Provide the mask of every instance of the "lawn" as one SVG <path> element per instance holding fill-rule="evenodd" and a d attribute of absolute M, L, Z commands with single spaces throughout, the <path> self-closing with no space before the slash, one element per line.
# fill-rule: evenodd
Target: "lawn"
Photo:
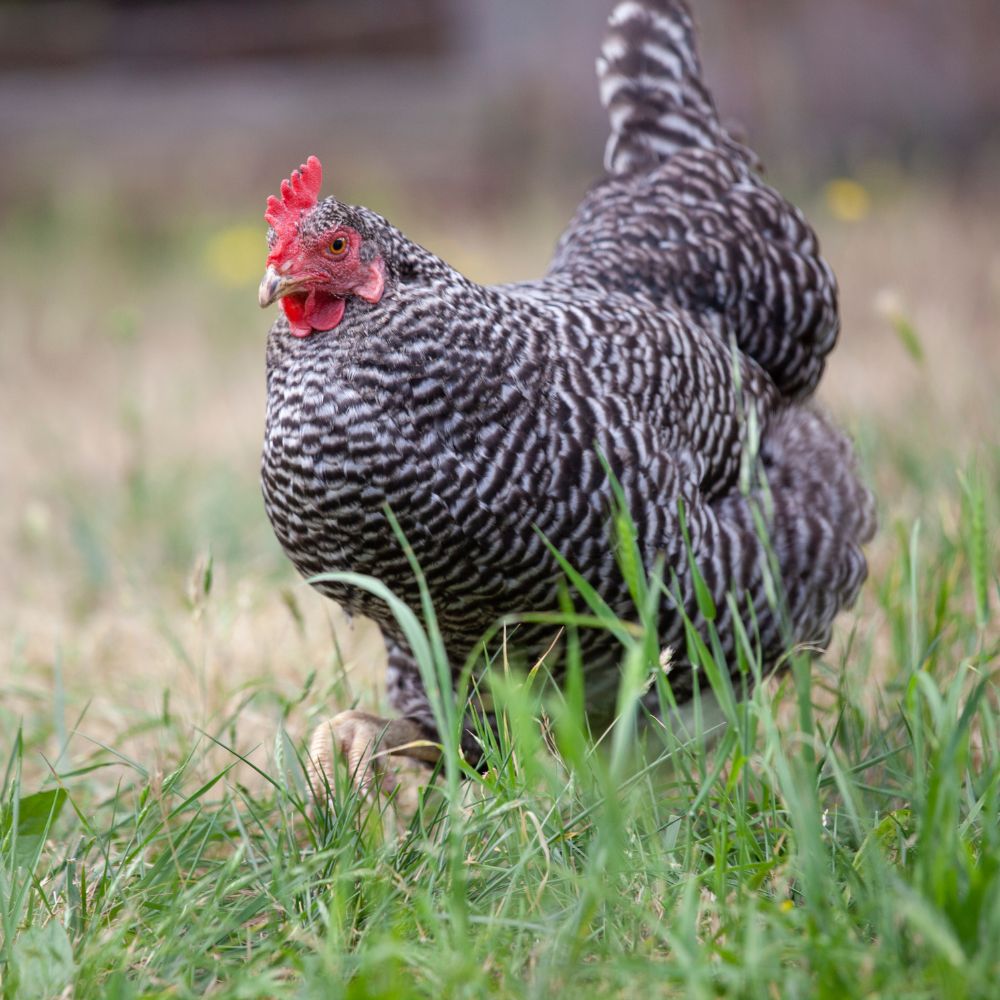
<path fill-rule="evenodd" d="M 812 191 L 809 206 L 842 283 L 845 327 L 820 396 L 853 433 L 880 506 L 880 533 L 870 549 L 871 575 L 858 606 L 841 617 L 832 648 L 816 661 L 794 653 L 779 676 L 761 679 L 749 650 L 733 687 L 705 659 L 701 689 L 714 689 L 729 725 L 706 736 L 698 712 L 686 733 L 635 720 L 629 707 L 649 680 L 642 663 L 650 622 L 640 611 L 627 634 L 618 724 L 607 734 L 588 733 L 574 689 L 494 670 L 503 726 L 483 774 L 470 774 L 452 757 L 431 787 L 374 807 L 338 786 L 333 813 L 308 810 L 300 758 L 311 727 L 339 707 L 380 707 L 381 640 L 369 624 L 351 621 L 300 583 L 270 536 L 256 482 L 263 404 L 263 317 L 254 304 L 264 245 L 256 216 L 195 211 L 146 219 L 74 199 L 29 202 L 4 216 L 0 274 L 6 307 L 0 353 L 3 496 L 0 518 L 0 992 L 6 1000 L 34 997 L 715 997 L 994 997 L 1000 976 L 1000 703 L 997 699 L 1000 427 L 1000 254 L 992 224 L 1000 207 L 985 189 L 864 176 L 864 210 L 843 211 L 844 187 Z M 511 250 L 532 233 L 524 270 L 541 265 L 570 203 L 540 212 L 529 204 L 464 231 L 414 217 L 415 235 L 482 278 L 508 278 Z"/>

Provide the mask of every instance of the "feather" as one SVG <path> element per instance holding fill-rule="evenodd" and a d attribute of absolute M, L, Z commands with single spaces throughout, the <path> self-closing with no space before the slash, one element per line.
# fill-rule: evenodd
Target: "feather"
<path fill-rule="evenodd" d="M 709 612 L 732 668 L 741 623 L 753 622 L 764 664 L 775 664 L 793 644 L 824 645 L 837 612 L 854 600 L 867 571 L 861 548 L 874 531 L 873 498 L 859 480 L 850 443 L 809 401 L 839 328 L 835 280 L 804 217 L 755 174 L 755 157 L 725 134 L 701 77 L 690 16 L 679 0 L 623 0 L 613 11 L 598 68 L 611 123 L 607 176 L 589 192 L 567 229 L 544 279 L 515 285 L 485 287 L 466 278 L 372 211 L 330 199 L 306 207 L 314 173 L 293 176 L 274 219 L 316 234 L 349 230 L 386 265 L 380 300 L 350 297 L 337 330 L 296 338 L 279 318 L 268 342 L 268 399 L 262 479 L 266 509 L 282 546 L 305 577 L 342 568 L 377 576 L 412 607 L 420 603 L 420 590 L 384 513 L 389 504 L 424 572 L 448 655 L 457 669 L 500 615 L 559 607 L 558 569 L 543 535 L 618 617 L 635 614 L 607 532 L 613 496 L 600 456 L 611 466 L 635 522 L 639 554 L 648 567 L 661 557 L 676 587 L 662 600 L 660 646 L 675 647 L 670 679 L 679 702 L 691 694 L 692 673 L 682 654 L 686 615 L 702 627 Z M 350 586 L 318 582 L 321 592 L 380 623 L 390 645 L 388 692 L 397 710 L 433 732 L 430 704 L 400 628 L 384 604 Z M 613 634 L 591 629 L 583 639 L 588 697 L 595 713 L 613 705 L 619 647 Z M 531 656 L 548 647 L 549 631 L 524 628 L 516 640 Z"/>

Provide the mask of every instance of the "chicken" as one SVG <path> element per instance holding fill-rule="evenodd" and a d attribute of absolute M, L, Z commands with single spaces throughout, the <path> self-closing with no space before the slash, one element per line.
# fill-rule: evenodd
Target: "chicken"
<path fill-rule="evenodd" d="M 285 551 L 304 577 L 345 569 L 376 576 L 412 607 L 420 604 L 416 580 L 384 510 L 391 507 L 425 575 L 450 661 L 457 669 L 501 614 L 556 609 L 560 575 L 543 534 L 622 617 L 634 617 L 632 598 L 617 566 L 607 528 L 611 490 L 602 455 L 623 489 L 647 567 L 662 556 L 677 594 L 663 599 L 661 644 L 680 654 L 684 613 L 702 625 L 684 536 L 715 605 L 723 655 L 735 664 L 733 608 L 750 624 L 768 666 L 795 644 L 826 645 L 835 614 L 854 600 L 867 573 L 861 546 L 874 532 L 873 497 L 858 480 L 851 444 L 809 400 L 839 330 L 836 282 L 804 217 L 759 178 L 755 156 L 724 131 L 701 75 L 690 14 L 681 0 L 623 0 L 614 8 L 598 62 L 600 93 L 611 120 L 604 177 L 589 191 L 560 241 L 546 277 L 519 285 L 483 286 L 468 279 L 371 210 L 320 197 L 322 166 L 313 156 L 268 201 L 269 251 L 259 304 L 283 306 L 266 348 L 268 396 L 262 479 L 267 514 Z M 344 712 L 318 729 L 311 750 L 315 778 L 323 781 L 342 752 L 360 788 L 367 791 L 385 753 L 432 759 L 439 734 L 419 672 L 390 609 L 366 591 L 327 581 L 315 586 L 348 609 L 376 619 L 388 642 L 388 699 L 401 716 L 390 722 L 360 711 Z M 621 648 L 611 635 L 592 631 L 584 648 L 588 706 L 599 715 L 613 704 Z M 756 514 L 764 519 L 785 595 L 776 603 Z M 691 670 L 676 658 L 670 680 L 679 703 L 692 696 Z M 517 639 L 531 656 L 550 635 L 523 629 Z M 468 732 L 463 747 L 474 758 L 478 748 Z"/>

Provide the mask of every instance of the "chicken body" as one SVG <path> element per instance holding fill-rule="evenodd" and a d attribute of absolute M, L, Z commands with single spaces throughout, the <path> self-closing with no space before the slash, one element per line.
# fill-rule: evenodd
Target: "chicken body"
<path fill-rule="evenodd" d="M 373 212 L 328 198 L 300 213 L 295 235 L 348 232 L 358 237 L 358 261 L 379 261 L 379 296 L 349 297 L 332 330 L 295 331 L 283 317 L 272 327 L 268 345 L 268 402 L 262 478 L 266 507 L 278 538 L 301 574 L 354 570 L 379 578 L 412 606 L 419 604 L 415 579 L 384 513 L 391 506 L 426 576 L 451 662 L 459 669 L 485 631 L 503 614 L 556 609 L 559 574 L 539 531 L 590 581 L 619 616 L 634 617 L 633 603 L 615 560 L 608 527 L 611 490 L 598 456 L 603 454 L 624 489 L 647 567 L 662 555 L 687 615 L 700 621 L 680 520 L 682 507 L 693 557 L 718 608 L 717 628 L 728 656 L 736 639 L 727 594 L 756 627 L 764 663 L 772 663 L 794 643 L 825 644 L 836 612 L 854 599 L 867 571 L 860 547 L 874 528 L 871 496 L 858 481 L 848 440 L 807 402 L 838 332 L 836 285 L 805 219 L 757 176 L 753 156 L 724 132 L 701 80 L 688 11 L 678 0 L 624 0 L 613 12 L 599 67 L 602 96 L 612 117 L 605 178 L 593 187 L 562 238 L 548 274 L 537 282 L 488 288 L 470 281 Z M 319 582 L 324 594 L 380 623 L 389 644 L 388 694 L 394 707 L 433 739 L 434 721 L 417 669 L 386 606 L 360 590 Z M 588 696 L 597 713 L 613 699 L 618 680 L 616 642 L 593 632 L 585 649 Z M 755 522 L 755 509 L 764 516 L 786 596 L 776 607 L 767 582 L 769 557 Z M 663 597 L 661 645 L 676 645 L 684 632 L 678 604 Z M 681 668 L 670 676 L 679 702 L 690 693 L 690 676 Z M 542 638 L 527 631 L 521 638 L 529 647 Z"/>

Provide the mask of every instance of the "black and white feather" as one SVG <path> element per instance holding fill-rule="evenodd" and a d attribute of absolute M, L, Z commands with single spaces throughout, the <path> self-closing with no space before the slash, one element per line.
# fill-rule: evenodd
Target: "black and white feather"
<path fill-rule="evenodd" d="M 695 559 L 719 610 L 716 624 L 728 655 L 735 635 L 727 594 L 756 622 L 764 658 L 770 664 L 794 643 L 826 644 L 836 612 L 853 601 L 867 572 L 860 546 L 874 532 L 873 499 L 858 480 L 851 446 L 828 419 L 807 403 L 839 332 L 836 283 L 803 216 L 757 176 L 754 157 L 723 130 L 699 70 L 689 11 L 677 0 L 624 0 L 614 9 L 599 63 L 600 89 L 611 118 L 605 177 L 589 192 L 562 238 L 547 276 L 528 284 L 490 287 L 474 284 L 374 213 L 326 198 L 311 226 L 344 222 L 380 246 L 387 270 L 385 294 L 377 305 L 352 299 L 337 329 L 298 339 L 281 319 L 270 332 L 263 486 L 267 512 L 288 555 L 305 576 L 343 568 L 377 576 L 415 605 L 415 582 L 383 512 L 391 504 L 427 576 L 449 655 L 460 665 L 485 630 L 503 614 L 555 608 L 558 574 L 536 527 L 592 582 L 618 614 L 631 616 L 631 599 L 616 567 L 606 527 L 610 490 L 597 456 L 603 452 L 625 491 L 648 565 L 660 554 L 677 578 L 684 610 L 699 619 L 677 511 L 682 502 Z M 431 726 L 432 718 L 417 672 L 388 609 L 362 592 L 322 583 L 324 594 L 379 621 L 390 643 L 389 694 L 398 711 Z M 615 642 L 595 633 L 586 651 L 589 696 L 599 712 L 618 684 Z M 784 607 L 775 607 L 755 511 L 764 516 L 785 594 Z M 664 600 L 662 645 L 676 645 L 683 635 L 677 606 Z M 670 676 L 680 701 L 691 689 L 681 664 Z"/>

